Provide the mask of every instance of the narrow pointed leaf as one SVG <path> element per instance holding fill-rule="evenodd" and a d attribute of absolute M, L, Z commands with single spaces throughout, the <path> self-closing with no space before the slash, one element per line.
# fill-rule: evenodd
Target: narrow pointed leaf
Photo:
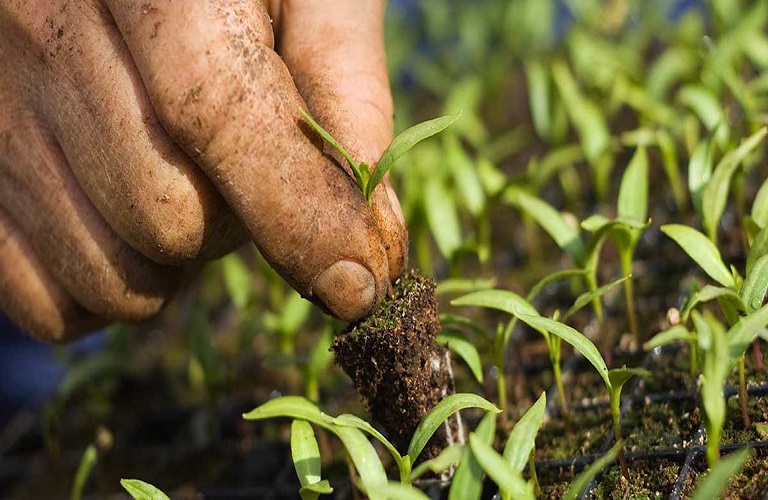
<path fill-rule="evenodd" d="M 359 187 L 364 191 L 365 184 L 365 180 L 362 175 L 358 164 L 352 157 L 332 136 L 332 135 L 321 126 L 303 109 L 299 107 L 299 111 L 303 117 L 321 137 L 342 155 L 347 161 L 352 169 Z"/>
<path fill-rule="evenodd" d="M 491 413 L 500 413 L 500 410 L 494 405 L 478 395 L 467 393 L 459 393 L 448 396 L 437 404 L 425 417 L 414 432 L 408 450 L 408 455 L 414 463 L 428 441 L 437 429 L 442 425 L 444 421 L 454 413 L 463 409 L 473 407 L 480 408 Z"/>
<path fill-rule="evenodd" d="M 529 459 L 531 451 L 534 447 L 536 436 L 541 426 L 546 407 L 546 393 L 542 392 L 535 404 L 525 413 L 515 425 L 504 448 L 503 457 L 511 466 L 512 470 L 516 473 L 522 472 L 526 465 Z"/>
<path fill-rule="evenodd" d="M 530 290 L 526 298 L 529 302 L 536 298 L 543 289 L 550 284 L 555 282 L 564 280 L 579 276 L 585 276 L 585 270 L 581 269 L 567 269 L 565 270 L 555 272 L 545 277 L 535 284 Z"/>
<path fill-rule="evenodd" d="M 492 480 L 496 483 L 505 498 L 524 499 L 532 499 L 534 498 L 532 485 L 527 484 L 521 476 L 520 472 L 515 472 L 507 461 L 490 446 L 473 434 L 469 436 L 470 447 L 481 466 Z"/>
<path fill-rule="evenodd" d="M 305 486 L 319 482 L 321 479 L 321 466 L 319 448 L 314 432 L 310 424 L 304 420 L 294 420 L 291 425 L 291 452 L 294 465 L 301 486 Z"/>
<path fill-rule="evenodd" d="M 470 449 L 465 449 L 465 452 L 455 472 L 449 493 L 448 500 L 479 500 L 483 489 L 483 480 L 484 474 L 483 469 L 474 454 Z M 489 445 L 493 442 L 496 424 L 496 416 L 490 413 L 485 415 L 478 426 L 475 431 L 476 438 Z"/>
<path fill-rule="evenodd" d="M 408 484 L 392 482 L 387 482 L 367 489 L 368 496 L 373 499 L 394 500 L 430 500 L 430 497 L 419 489 Z"/>
<path fill-rule="evenodd" d="M 631 279 L 631 274 L 630 276 L 626 276 L 594 290 L 585 292 L 579 295 L 572 306 L 562 317 L 562 322 L 566 322 L 570 317 L 581 309 L 588 305 L 593 301 L 601 297 L 611 290 L 617 287 L 629 279 Z"/>
<path fill-rule="evenodd" d="M 594 366 L 605 383 L 607 387 L 610 387 L 610 381 L 608 377 L 608 369 L 602 356 L 597 348 L 591 340 L 581 333 L 569 326 L 559 322 L 544 317 L 518 313 L 516 315 L 520 320 L 537 329 L 543 329 L 559 337 L 572 346 L 580 353 Z"/>
<path fill-rule="evenodd" d="M 753 312 L 761 307 L 764 301 L 766 293 L 768 289 L 768 255 L 764 255 L 756 261 L 741 287 L 740 295 L 747 309 L 747 313 Z"/>
<path fill-rule="evenodd" d="M 696 335 L 688 330 L 684 325 L 674 325 L 674 326 L 657 334 L 643 345 L 643 349 L 647 351 L 658 347 L 681 341 L 688 342 L 696 341 Z"/>
<path fill-rule="evenodd" d="M 527 314 L 534 315 L 538 315 L 536 309 L 527 301 L 513 292 L 505 290 L 493 290 L 483 290 L 460 297 L 451 301 L 451 304 L 455 306 L 470 306 L 483 307 L 497 310 L 514 315 L 518 311 Z"/>
<path fill-rule="evenodd" d="M 746 275 L 749 276 L 752 272 L 752 268 L 758 259 L 768 254 L 768 228 L 762 228 L 752 243 L 747 257 L 746 268 Z"/>
<path fill-rule="evenodd" d="M 754 312 L 742 318 L 728 330 L 727 336 L 729 345 L 730 357 L 732 364 L 744 353 L 758 335 L 758 331 L 768 325 L 768 305 L 764 305 Z"/>
<path fill-rule="evenodd" d="M 661 231 L 678 243 L 683 249 L 710 277 L 725 287 L 733 288 L 735 284 L 733 277 L 723 262 L 719 251 L 713 242 L 701 233 L 690 227 L 678 224 L 670 224 L 662 226 Z"/>
<path fill-rule="evenodd" d="M 729 454 L 712 467 L 710 471 L 700 480 L 692 495 L 692 500 L 708 500 L 721 497 L 730 479 L 735 476 L 742 467 L 750 455 L 752 450 L 748 447 Z"/>
<path fill-rule="evenodd" d="M 694 206 L 698 213 L 702 213 L 702 199 L 704 190 L 711 177 L 713 168 L 711 148 L 711 143 L 708 141 L 701 141 L 696 146 L 691 156 L 688 168 L 688 184 L 689 190 Z"/>
<path fill-rule="evenodd" d="M 647 370 L 639 368 L 628 368 L 624 366 L 621 368 L 609 370 L 608 377 L 611 382 L 611 390 L 620 390 L 626 382 L 630 380 L 633 376 L 647 377 L 652 374 Z"/>
<path fill-rule="evenodd" d="M 91 444 L 86 447 L 76 471 L 70 494 L 70 500 L 80 500 L 87 481 L 98 461 L 98 453 L 95 445 Z"/>
<path fill-rule="evenodd" d="M 371 489 L 388 482 L 387 477 L 382 464 L 374 447 L 368 440 L 363 432 L 356 428 L 343 426 L 335 426 L 335 432 L 344 445 L 347 452 L 359 475 L 362 482 L 366 489 Z"/>
<path fill-rule="evenodd" d="M 458 278 L 443 280 L 439 283 L 438 283 L 435 291 L 436 295 L 443 295 L 455 293 L 468 293 L 480 290 L 493 288 L 495 281 L 494 279 L 463 279 Z"/>
<path fill-rule="evenodd" d="M 462 334 L 457 331 L 445 330 L 437 336 L 437 342 L 448 347 L 454 353 L 455 353 L 467 364 L 476 380 L 481 383 L 483 382 L 483 371 L 480 356 L 476 346 Z"/>
<path fill-rule="evenodd" d="M 618 200 L 617 213 L 618 217 L 636 222 L 641 224 L 645 222 L 647 218 L 648 204 L 648 160 L 645 147 L 638 147 L 623 176 L 620 188 Z"/>
<path fill-rule="evenodd" d="M 314 404 L 305 398 L 297 396 L 282 396 L 265 403 L 243 415 L 243 418 L 247 420 L 260 420 L 280 417 L 305 420 L 325 428 L 329 428 L 333 422 L 333 418 L 323 412 Z"/>
<path fill-rule="evenodd" d="M 756 195 L 751 210 L 752 217 L 755 223 L 762 228 L 765 228 L 768 223 L 768 179 L 766 179 L 761 186 Z"/>
<path fill-rule="evenodd" d="M 440 117 L 420 123 L 409 128 L 398 135 L 382 154 L 376 166 L 368 183 L 368 188 L 365 193 L 367 199 L 370 199 L 373 190 L 376 186 L 399 158 L 418 143 L 442 131 L 452 124 L 459 118 L 459 114 Z"/>
<path fill-rule="evenodd" d="M 243 309 L 250 301 L 252 296 L 251 281 L 251 274 L 249 270 L 237 253 L 232 253 L 222 258 L 221 263 L 224 283 L 228 294 L 234 305 L 239 309 Z"/>
<path fill-rule="evenodd" d="M 328 480 L 322 480 L 315 483 L 309 484 L 300 488 L 299 493 L 302 500 L 317 500 L 322 495 L 329 495 L 333 493 L 333 489 Z"/>
<path fill-rule="evenodd" d="M 578 476 L 574 480 L 562 500 L 576 500 L 582 492 L 588 485 L 596 475 L 606 467 L 615 461 L 623 444 L 619 442 L 615 444 L 607 453 L 597 460 Z"/>
<path fill-rule="evenodd" d="M 689 299 L 685 307 L 681 313 L 682 319 L 687 320 L 692 310 L 698 305 L 716 299 L 720 303 L 726 302 L 731 304 L 736 310 L 743 311 L 747 311 L 739 294 L 731 288 L 720 287 L 711 285 L 706 285 Z"/>
<path fill-rule="evenodd" d="M 402 472 L 404 459 L 391 442 L 368 422 L 352 414 L 342 414 L 333 419 L 333 424 L 337 426 L 342 426 L 353 427 L 369 434 L 385 446 L 390 453 Z"/>
<path fill-rule="evenodd" d="M 423 204 L 428 224 L 440 252 L 447 259 L 451 259 L 454 254 L 462 245 L 462 237 L 460 224 L 456 206 L 450 193 L 439 176 L 433 175 L 426 182 L 423 192 L 424 200 Z"/>
<path fill-rule="evenodd" d="M 156 487 L 143 481 L 136 479 L 121 479 L 120 483 L 125 490 L 129 493 L 134 500 L 170 500 L 166 494 Z"/>
<path fill-rule="evenodd" d="M 414 468 L 408 480 L 410 482 L 414 481 L 428 472 L 438 474 L 451 468 L 459 463 L 465 452 L 465 445 L 455 444 L 445 448 L 434 458 L 424 461 Z"/>

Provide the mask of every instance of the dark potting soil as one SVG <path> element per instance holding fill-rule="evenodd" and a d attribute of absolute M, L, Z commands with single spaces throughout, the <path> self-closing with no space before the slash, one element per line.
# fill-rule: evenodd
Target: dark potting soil
<path fill-rule="evenodd" d="M 411 271 L 397 281 L 392 296 L 385 299 L 380 308 L 370 316 L 335 338 L 331 348 L 335 354 L 337 363 L 351 378 L 358 392 L 363 398 L 374 419 L 384 427 L 393 443 L 402 453 L 406 452 L 411 436 L 425 415 L 440 401 L 454 391 L 448 350 L 435 342 L 440 329 L 434 281 Z M 430 441 L 420 458 L 424 459 L 434 457 L 450 439 L 442 427 Z"/>
<path fill-rule="evenodd" d="M 731 477 L 722 498 L 726 500 L 745 500 L 762 499 L 768 497 L 768 456 L 765 449 L 754 448 L 750 457 L 739 472 Z M 701 453 L 697 453 L 693 468 L 688 475 L 683 486 L 681 498 L 689 498 L 696 485 L 706 472 L 707 468 L 705 454 L 702 448 Z"/>
<path fill-rule="evenodd" d="M 659 353 L 651 353 L 646 364 L 646 369 L 651 373 L 649 377 L 642 379 L 636 387 L 636 395 L 672 392 L 696 392 L 696 376 L 692 376 L 689 371 L 690 363 L 689 347 L 685 345 L 667 347 Z"/>
<path fill-rule="evenodd" d="M 736 443 L 747 443 L 768 440 L 768 436 L 765 431 L 761 432 L 764 426 L 768 426 L 768 395 L 762 395 L 748 394 L 747 402 L 747 406 L 751 424 L 749 428 L 745 428 L 738 397 L 738 394 L 728 398 L 727 405 L 727 414 L 721 441 L 723 444 Z"/>
<path fill-rule="evenodd" d="M 612 432 L 611 414 L 609 408 L 597 408 L 592 409 L 572 411 L 568 424 L 570 432 L 566 431 L 566 422 L 560 417 L 548 419 L 543 425 L 537 436 L 536 445 L 536 460 L 563 460 L 600 453 L 603 444 Z"/>
<path fill-rule="evenodd" d="M 622 474 L 619 466 L 613 466 L 604 474 L 596 487 L 587 498 L 598 500 L 652 499 L 657 500 L 669 498 L 677 480 L 682 466 L 681 461 L 657 458 L 655 459 L 641 459 L 630 461 L 628 465 L 630 477 L 626 479 Z"/>
<path fill-rule="evenodd" d="M 646 399 L 632 401 L 628 409 L 622 417 L 622 433 L 628 452 L 688 448 L 701 424 L 700 410 L 695 397 L 675 400 L 657 401 Z"/>

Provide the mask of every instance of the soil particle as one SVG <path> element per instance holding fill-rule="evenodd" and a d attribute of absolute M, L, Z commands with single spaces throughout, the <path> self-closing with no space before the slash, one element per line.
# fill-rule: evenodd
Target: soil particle
<path fill-rule="evenodd" d="M 382 425 L 399 451 L 406 452 L 412 434 L 426 414 L 443 398 L 454 392 L 448 351 L 436 343 L 436 337 L 440 330 L 437 301 L 434 294 L 435 283 L 412 270 L 396 282 L 392 297 L 387 297 L 375 313 L 336 337 L 331 347 L 338 365 L 351 377 L 358 392 L 363 398 L 374 419 Z M 435 456 L 449 440 L 445 430 L 440 428 L 419 458 L 426 459 Z"/>

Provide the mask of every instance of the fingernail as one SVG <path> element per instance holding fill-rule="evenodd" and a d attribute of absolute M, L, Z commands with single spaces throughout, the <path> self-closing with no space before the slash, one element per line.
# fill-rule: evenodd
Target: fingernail
<path fill-rule="evenodd" d="M 376 287 L 374 278 L 370 271 L 357 262 L 342 260 L 333 264 L 320 274 L 313 285 L 313 293 L 325 306 L 331 312 L 340 319 L 351 322 L 359 320 L 369 313 L 374 304 Z"/>
<path fill-rule="evenodd" d="M 400 203 L 398 198 L 393 188 L 387 179 L 385 182 L 385 186 L 388 198 L 393 211 L 398 219 L 402 226 L 405 227 L 405 222 L 404 217 Z"/>

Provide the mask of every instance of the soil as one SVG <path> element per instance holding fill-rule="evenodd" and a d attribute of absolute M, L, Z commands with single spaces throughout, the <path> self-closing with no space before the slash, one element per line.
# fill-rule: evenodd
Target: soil
<path fill-rule="evenodd" d="M 407 452 L 409 441 L 415 429 L 427 413 L 440 401 L 454 391 L 448 351 L 435 342 L 440 329 L 434 282 L 412 270 L 395 283 L 393 295 L 385 300 L 378 311 L 335 338 L 331 348 L 336 357 L 336 363 L 348 374 L 375 420 L 381 424 L 396 447 L 403 453 Z M 456 436 L 449 436 L 442 427 L 430 441 L 420 458 L 425 459 L 435 456 Z M 453 430 L 457 430 L 457 424 L 452 423 Z"/>
<path fill-rule="evenodd" d="M 599 500 L 608 499 L 614 500 L 635 499 L 668 499 L 677 480 L 682 465 L 680 461 L 665 459 L 640 459 L 628 462 L 630 475 L 629 479 L 625 478 L 621 473 L 620 467 L 616 466 L 611 467 L 602 477 L 596 487 L 587 498 Z"/>
<path fill-rule="evenodd" d="M 749 500 L 768 497 L 768 474 L 765 473 L 768 468 L 768 450 L 764 447 L 753 449 L 753 453 L 739 472 L 731 478 L 722 497 L 725 500 Z M 706 465 L 705 454 L 702 450 L 697 456 L 694 462 L 695 467 L 689 473 L 682 491 L 682 498 L 688 498 L 695 487 L 696 482 L 700 479 L 707 470 Z"/>
<path fill-rule="evenodd" d="M 632 400 L 628 410 L 622 416 L 622 433 L 628 452 L 687 448 L 694 439 L 701 423 L 700 412 L 696 399 L 690 398 L 657 402 L 646 398 L 639 400 Z"/>
<path fill-rule="evenodd" d="M 750 394 L 747 401 L 747 405 L 750 418 L 752 425 L 745 430 L 740 406 L 738 396 L 733 396 L 728 399 L 726 421 L 724 427 L 721 441 L 723 444 L 736 443 L 747 443 L 768 440 L 768 436 L 759 432 L 757 425 L 763 424 L 764 425 L 768 424 L 768 398 L 765 394 L 761 395 Z"/>
<path fill-rule="evenodd" d="M 536 460 L 564 460 L 601 453 L 605 441 L 612 436 L 612 423 L 610 410 L 605 407 L 590 409 L 576 409 L 572 411 L 569 422 L 570 432 L 566 432 L 565 423 L 561 418 L 551 418 L 544 423 L 537 437 L 536 444 Z"/>

